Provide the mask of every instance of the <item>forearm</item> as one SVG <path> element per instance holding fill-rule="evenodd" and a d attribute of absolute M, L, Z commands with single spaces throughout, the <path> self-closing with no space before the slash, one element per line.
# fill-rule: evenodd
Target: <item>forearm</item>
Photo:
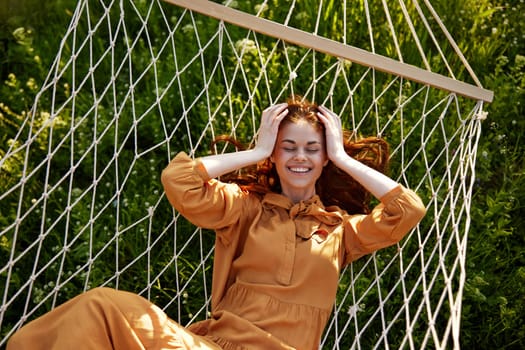
<path fill-rule="evenodd" d="M 263 152 L 259 151 L 256 149 L 250 149 L 250 150 L 207 156 L 200 159 L 210 178 L 215 178 L 227 173 L 234 171 L 241 168 L 255 164 L 260 161 L 264 160 L 268 156 Z"/>
<path fill-rule="evenodd" d="M 339 168 L 351 176 L 377 198 L 381 198 L 393 189 L 399 185 L 398 183 L 387 176 L 376 170 L 367 166 L 344 153 L 331 161 Z"/>

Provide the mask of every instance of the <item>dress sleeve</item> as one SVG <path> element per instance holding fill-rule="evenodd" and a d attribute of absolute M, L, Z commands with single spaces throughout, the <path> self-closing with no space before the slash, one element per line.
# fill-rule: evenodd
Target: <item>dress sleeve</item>
<path fill-rule="evenodd" d="M 398 242 L 413 228 L 419 223 L 426 213 L 426 209 L 418 195 L 411 190 L 399 185 L 384 196 L 379 204 L 368 215 L 357 215 L 351 216 L 345 221 L 344 244 L 345 252 L 344 263 L 345 265 L 365 255 L 386 247 L 390 246 Z"/>
<path fill-rule="evenodd" d="M 191 222 L 199 227 L 217 230 L 227 227 L 237 222 L 242 213 L 247 193 L 243 192 L 236 184 L 227 184 L 214 179 L 210 179 L 205 168 L 199 160 L 193 160 L 186 153 L 182 152 L 177 155 L 162 172 L 161 180 L 167 197 L 172 206 Z"/>

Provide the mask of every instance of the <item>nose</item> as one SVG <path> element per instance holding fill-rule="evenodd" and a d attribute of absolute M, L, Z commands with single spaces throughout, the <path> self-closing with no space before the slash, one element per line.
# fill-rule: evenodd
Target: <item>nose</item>
<path fill-rule="evenodd" d="M 305 160 L 306 159 L 306 155 L 304 150 L 300 149 L 298 149 L 294 155 L 294 160 L 301 161 Z"/>

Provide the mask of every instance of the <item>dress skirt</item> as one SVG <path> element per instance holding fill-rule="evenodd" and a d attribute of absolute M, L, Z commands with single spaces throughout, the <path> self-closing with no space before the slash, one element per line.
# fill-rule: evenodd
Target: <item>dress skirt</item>
<path fill-rule="evenodd" d="M 7 350 L 32 349 L 39 350 L 61 349 L 76 350 L 91 349 L 95 350 L 112 349 L 134 350 L 153 349 L 190 349 L 219 350 L 219 346 L 204 337 L 196 335 L 169 318 L 162 310 L 144 298 L 136 294 L 107 288 L 95 288 L 72 299 L 29 323 L 16 332 L 8 341 Z"/>

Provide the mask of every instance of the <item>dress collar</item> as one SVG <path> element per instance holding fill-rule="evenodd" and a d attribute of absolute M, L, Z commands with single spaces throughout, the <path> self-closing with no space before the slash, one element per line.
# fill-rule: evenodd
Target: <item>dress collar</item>
<path fill-rule="evenodd" d="M 340 225 L 343 219 L 339 208 L 335 207 L 325 208 L 319 196 L 315 195 L 308 200 L 304 200 L 294 204 L 289 198 L 283 195 L 274 193 L 267 193 L 262 201 L 263 206 L 267 208 L 280 208 L 284 209 L 288 212 L 290 219 L 294 220 L 296 227 L 296 235 L 309 239 L 319 229 L 322 224 L 329 226 Z"/>
<path fill-rule="evenodd" d="M 324 209 L 324 206 L 319 196 L 317 195 L 312 196 L 310 199 L 304 200 L 297 203 L 293 203 L 289 198 L 284 195 L 276 193 L 270 192 L 265 195 L 262 201 L 263 205 L 273 207 L 279 207 L 287 210 L 301 212 L 307 208 L 312 206 L 316 206 Z"/>

